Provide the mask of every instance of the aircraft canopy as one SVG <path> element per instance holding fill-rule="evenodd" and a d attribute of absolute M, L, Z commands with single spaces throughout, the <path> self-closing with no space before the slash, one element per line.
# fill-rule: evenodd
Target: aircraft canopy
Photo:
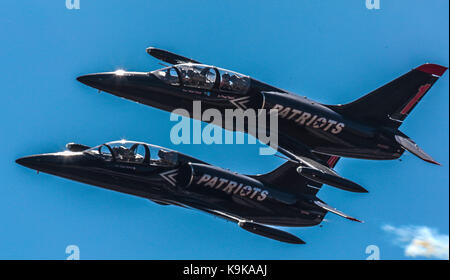
<path fill-rule="evenodd" d="M 242 93 L 242 94 L 247 92 L 250 86 L 250 77 L 228 70 L 206 65 L 200 64 L 184 63 L 150 72 L 166 83 L 175 86 L 183 86 L 203 89 L 210 90 L 214 88 L 224 92 Z"/>
<path fill-rule="evenodd" d="M 177 160 L 176 152 L 154 145 L 140 142 L 122 140 L 120 141 L 114 141 L 91 148 L 85 151 L 86 152 L 92 155 L 97 156 L 105 160 L 111 161 L 135 163 L 139 163 L 155 165 L 175 165 Z"/>

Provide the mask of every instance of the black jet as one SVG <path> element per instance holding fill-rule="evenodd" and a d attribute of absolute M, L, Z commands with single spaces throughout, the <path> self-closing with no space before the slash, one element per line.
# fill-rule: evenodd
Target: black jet
<path fill-rule="evenodd" d="M 266 109 L 265 114 L 270 114 L 270 110 L 276 110 L 278 114 L 278 147 L 275 148 L 299 164 L 299 173 L 313 180 L 356 192 L 364 191 L 362 187 L 337 175 L 327 164 L 330 156 L 378 160 L 389 160 L 398 158 L 407 150 L 427 162 L 438 164 L 434 159 L 417 146 L 415 142 L 398 129 L 407 116 L 447 68 L 436 64 L 423 64 L 400 77 L 352 102 L 342 105 L 326 105 L 267 84 L 242 74 L 209 65 L 157 48 L 148 48 L 147 53 L 173 66 L 149 72 L 129 72 L 121 70 L 113 72 L 85 75 L 77 78 L 80 82 L 111 94 L 171 112 L 176 109 L 185 109 L 193 118 L 193 101 L 201 101 L 201 110 L 218 109 L 224 117 L 226 109 L 258 110 Z M 247 119 L 243 119 L 242 131 L 247 132 L 258 138 L 257 130 L 249 130 Z M 222 127 L 226 125 L 226 120 L 221 120 Z"/>
<path fill-rule="evenodd" d="M 318 225 L 329 211 L 353 221 L 359 221 L 327 205 L 315 195 L 322 185 L 298 175 L 296 163 L 288 161 L 273 171 L 262 175 L 244 175 L 211 165 L 195 158 L 175 151 L 154 145 L 138 142 L 121 140 L 93 147 L 72 143 L 66 145 L 67 151 L 29 156 L 17 159 L 17 163 L 35 170 L 84 183 L 145 198 L 161 205 L 173 205 L 200 210 L 236 223 L 242 228 L 250 232 L 287 243 L 305 244 L 300 238 L 270 226 L 304 227 Z"/>

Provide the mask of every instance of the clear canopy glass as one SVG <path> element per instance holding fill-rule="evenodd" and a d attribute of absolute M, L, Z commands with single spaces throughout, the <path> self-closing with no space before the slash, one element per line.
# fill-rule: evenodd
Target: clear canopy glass
<path fill-rule="evenodd" d="M 182 84 L 183 86 L 210 90 L 216 86 L 221 91 L 225 92 L 242 93 L 242 94 L 247 92 L 250 86 L 250 77 L 232 71 L 201 64 L 196 64 L 188 63 L 186 64 L 181 64 L 157 70 L 150 72 L 166 83 L 173 85 L 178 85 Z"/>
<path fill-rule="evenodd" d="M 175 66 L 179 71 L 183 85 L 186 86 L 207 89 L 212 89 L 215 83 L 216 79 L 216 72 L 211 66 L 195 64 L 181 64 Z"/>
<path fill-rule="evenodd" d="M 218 69 L 221 78 L 220 81 L 220 85 L 219 87 L 221 91 L 235 92 L 240 93 L 246 93 L 248 90 L 250 85 L 250 81 L 249 77 L 235 72 L 223 69 Z"/>
<path fill-rule="evenodd" d="M 166 83 L 172 85 L 176 86 L 180 85 L 179 77 L 178 76 L 178 72 L 172 67 L 169 67 L 165 68 L 157 70 L 150 72 L 160 79 Z"/>
<path fill-rule="evenodd" d="M 120 141 L 114 141 L 91 148 L 84 152 L 97 156 L 105 160 L 111 161 L 135 163 L 149 164 L 154 165 L 175 165 L 177 160 L 176 152 L 155 145 L 139 142 L 122 140 Z"/>

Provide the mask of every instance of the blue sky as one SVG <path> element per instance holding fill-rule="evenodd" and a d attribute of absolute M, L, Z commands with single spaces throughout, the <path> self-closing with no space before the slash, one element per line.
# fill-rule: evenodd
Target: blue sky
<path fill-rule="evenodd" d="M 366 259 L 366 246 L 377 245 L 382 259 L 409 259 L 393 234 L 382 227 L 424 226 L 448 237 L 449 223 L 449 72 L 440 79 L 407 119 L 401 129 L 444 166 L 428 164 L 407 153 L 398 161 L 371 161 L 344 159 L 339 162 L 336 171 L 368 188 L 369 194 L 348 193 L 325 186 L 317 195 L 329 204 L 366 222 L 360 225 L 330 214 L 322 227 L 286 229 L 308 242 L 306 246 L 294 246 L 256 236 L 239 229 L 236 225 L 200 212 L 156 205 L 147 200 L 89 186 L 29 170 L 14 163 L 14 159 L 26 155 L 63 150 L 67 142 L 95 145 L 122 138 L 149 142 L 178 150 L 217 165 L 247 174 L 268 172 L 281 164 L 282 160 L 272 156 L 259 157 L 257 145 L 173 145 L 170 141 L 169 113 L 97 92 L 77 82 L 75 78 L 82 74 L 120 69 L 148 71 L 161 67 L 144 50 L 149 46 L 164 48 L 210 64 L 237 71 L 327 104 L 344 103 L 355 99 L 417 66 L 429 62 L 449 66 L 448 0 L 414 0 L 381 1 L 381 10 L 367 10 L 364 0 L 338 1 L 331 0 L 311 1 L 158 1 L 81 0 L 81 10 L 67 10 L 64 0 L 48 1 L 5 1 L 0 12 L 0 35 L 3 39 L 0 49 L 3 69 L 0 79 L 2 85 L 1 136 L 2 156 L 0 160 L 2 183 L 0 190 L 0 259 L 66 259 L 65 246 L 77 244 L 82 259 Z"/>

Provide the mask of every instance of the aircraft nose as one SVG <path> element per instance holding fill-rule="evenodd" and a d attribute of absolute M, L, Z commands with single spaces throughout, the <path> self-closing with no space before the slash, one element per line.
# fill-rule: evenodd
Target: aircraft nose
<path fill-rule="evenodd" d="M 88 86 L 103 90 L 105 89 L 105 86 L 111 85 L 111 81 L 115 75 L 112 73 L 98 73 L 96 74 L 90 74 L 77 77 L 77 80 L 82 83 Z"/>
<path fill-rule="evenodd" d="M 24 157 L 20 158 L 15 161 L 16 163 L 26 167 L 32 166 L 31 165 L 36 161 L 32 158 L 34 157 Z"/>
<path fill-rule="evenodd" d="M 140 100 L 148 95 L 148 92 L 159 92 L 161 85 L 161 81 L 153 75 L 146 72 L 129 72 L 122 70 L 118 70 L 114 72 L 108 72 L 84 75 L 77 78 L 78 81 L 84 84 L 97 89 L 103 92 L 106 92 L 121 97 L 133 100 Z"/>
<path fill-rule="evenodd" d="M 57 156 L 52 155 L 48 154 L 49 155 L 36 155 L 23 157 L 16 160 L 16 163 L 29 168 L 37 170 L 41 170 L 42 168 L 46 168 L 56 164 L 60 162 L 60 158 Z"/>
<path fill-rule="evenodd" d="M 80 157 L 73 153 L 69 153 L 65 154 L 61 153 L 52 153 L 50 154 L 42 154 L 23 157 L 16 160 L 16 163 L 31 169 L 44 172 L 51 172 L 56 171 L 62 168 L 67 167 L 79 163 Z"/>

